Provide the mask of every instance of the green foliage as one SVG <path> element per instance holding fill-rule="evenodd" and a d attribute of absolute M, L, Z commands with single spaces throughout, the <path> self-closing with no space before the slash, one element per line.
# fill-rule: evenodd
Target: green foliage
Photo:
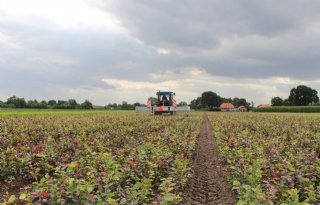
<path fill-rule="evenodd" d="M 49 106 L 54 106 L 58 103 L 54 100 L 49 100 L 48 103 Z"/>
<path fill-rule="evenodd" d="M 279 112 L 296 113 L 319 113 L 320 111 L 320 106 L 271 106 L 273 107 L 261 108 L 255 108 L 254 107 L 253 112 Z"/>
<path fill-rule="evenodd" d="M 250 104 L 250 103 L 247 102 L 246 99 L 242 98 L 238 98 L 236 97 L 234 98 L 232 99 L 234 100 L 229 101 L 229 99 L 225 99 L 224 102 L 228 102 L 232 103 L 235 107 L 244 106 L 248 108 L 249 108 Z"/>
<path fill-rule="evenodd" d="M 215 93 L 211 91 L 205 91 L 207 92 L 203 92 L 201 96 L 201 104 L 206 107 L 210 109 L 214 107 L 219 107 L 222 102 L 222 98 L 218 95 Z"/>
<path fill-rule="evenodd" d="M 84 100 L 86 101 L 82 103 L 81 106 L 82 109 L 93 109 L 93 105 L 92 104 L 89 100 Z"/>
<path fill-rule="evenodd" d="M 78 106 L 78 104 L 75 99 L 69 99 L 68 101 L 68 105 L 70 105 L 71 109 L 76 109 Z M 89 109 L 93 109 L 91 108 L 86 108 Z M 86 102 L 87 101 L 83 102 L 86 103 Z M 92 104 L 91 105 L 92 107 Z"/>
<path fill-rule="evenodd" d="M 201 99 L 201 97 L 199 97 L 195 99 L 190 102 L 190 108 L 194 110 L 198 110 L 202 108 Z"/>
<path fill-rule="evenodd" d="M 283 104 L 284 103 L 282 98 L 278 97 L 273 97 L 271 100 L 271 105 L 274 106 L 282 106 Z"/>
<path fill-rule="evenodd" d="M 120 106 L 120 109 L 125 110 L 134 110 L 134 109 L 133 105 L 132 105 L 125 101 L 124 100 Z"/>
<path fill-rule="evenodd" d="M 13 97 L 8 98 L 6 104 L 11 105 L 13 106 L 11 107 L 18 108 L 25 108 L 26 106 L 26 102 L 24 98 L 19 98 L 15 96 L 11 96 Z"/>
<path fill-rule="evenodd" d="M 34 182 L 28 185 L 31 189 L 23 190 L 14 195 L 6 195 L 0 199 L 3 204 L 28 204 L 105 204 L 150 204 L 154 202 L 161 204 L 174 204 L 181 200 L 179 190 L 181 190 L 191 175 L 190 169 L 196 138 L 199 132 L 201 117 L 193 113 L 187 118 L 180 116 L 166 117 L 138 116 L 131 112 L 101 112 L 97 114 L 90 112 L 92 114 L 64 115 L 28 115 L 0 116 L 0 183 L 16 179 L 27 179 Z"/>
<path fill-rule="evenodd" d="M 237 192 L 239 200 L 237 204 L 280 204 L 293 205 L 318 204 L 320 201 L 319 189 L 320 175 L 320 162 L 319 158 L 320 136 L 319 115 L 273 114 L 251 113 L 212 113 L 210 118 L 213 126 L 220 152 L 229 168 L 230 174 L 230 180 L 233 185 L 233 189 Z"/>
<path fill-rule="evenodd" d="M 47 104 L 47 102 L 43 100 L 40 102 L 37 100 L 29 100 L 27 103 L 24 98 L 19 98 L 15 96 L 13 96 L 9 98 L 8 99 L 5 103 L 0 101 L 0 108 L 22 108 L 41 109 L 45 109 L 49 108 L 54 109 L 93 109 L 93 106 L 91 102 L 87 100 L 83 103 L 80 105 L 77 103 L 75 99 L 70 99 L 67 101 L 62 100 L 58 100 L 57 102 L 54 100 L 49 100 Z"/>
<path fill-rule="evenodd" d="M 188 106 L 188 103 L 184 101 L 180 101 L 178 104 L 178 106 Z"/>
<path fill-rule="evenodd" d="M 295 88 L 291 89 L 289 97 L 289 103 L 292 105 L 301 106 L 305 106 L 310 104 L 319 102 L 318 92 L 315 90 L 311 88 L 304 85 L 300 85 Z"/>
<path fill-rule="evenodd" d="M 47 105 L 46 101 L 43 101 L 39 102 L 36 100 L 29 100 L 27 103 L 27 108 L 40 109 L 47 108 L 48 105 Z"/>

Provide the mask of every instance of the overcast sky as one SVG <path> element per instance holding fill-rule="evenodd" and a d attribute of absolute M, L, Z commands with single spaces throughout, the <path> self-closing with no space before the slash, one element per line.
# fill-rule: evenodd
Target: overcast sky
<path fill-rule="evenodd" d="M 161 90 L 175 91 L 177 100 L 190 102 L 204 91 L 213 91 L 224 97 L 243 97 L 258 104 L 270 102 L 271 97 L 278 96 L 285 98 L 289 95 L 290 89 L 300 84 L 304 84 L 320 91 L 320 1 L 316 0 L 297 1 L 293 0 L 268 0 L 262 1 L 246 0 L 236 1 L 214 0 L 186 0 L 182 1 L 166 0 L 11 0 L 0 0 L 0 100 L 5 101 L 8 97 L 15 95 L 29 99 L 67 99 L 74 98 L 80 102 L 87 98 L 97 105 L 104 105 L 125 100 L 130 103 L 139 102 L 145 103 L 148 96 L 154 96 L 156 91 Z"/>

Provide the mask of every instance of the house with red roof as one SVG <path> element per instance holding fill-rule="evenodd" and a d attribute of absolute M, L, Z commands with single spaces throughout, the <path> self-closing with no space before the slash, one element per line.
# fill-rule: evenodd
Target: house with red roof
<path fill-rule="evenodd" d="M 272 106 L 269 104 L 261 104 L 257 107 L 260 108 L 266 108 Z"/>
<path fill-rule="evenodd" d="M 227 103 L 222 103 L 220 106 L 221 111 L 234 111 L 235 109 L 234 105 L 232 103 L 226 102 Z"/>

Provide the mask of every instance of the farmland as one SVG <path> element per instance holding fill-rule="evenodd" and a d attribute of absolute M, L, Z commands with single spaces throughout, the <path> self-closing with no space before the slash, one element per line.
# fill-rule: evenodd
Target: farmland
<path fill-rule="evenodd" d="M 171 203 L 180 200 L 179 193 L 190 175 L 190 165 L 201 118 L 200 115 L 167 117 L 156 117 L 141 115 L 136 115 L 132 112 L 101 112 L 103 113 L 81 114 L 53 114 L 48 113 L 35 115 L 8 115 L 0 117 L 0 175 L 2 202 L 25 204 L 29 202 L 41 204 L 100 204 L 105 201 L 111 204 L 149 204 L 153 202 Z"/>
<path fill-rule="evenodd" d="M 318 204 L 320 200 L 320 162 L 319 158 L 320 152 L 320 116 L 315 114 L 286 114 L 234 113 L 213 113 L 210 117 L 221 154 L 227 163 L 228 168 L 231 173 L 230 180 L 238 195 L 239 204 Z"/>
<path fill-rule="evenodd" d="M 225 202 L 226 198 L 233 197 L 232 188 L 239 204 L 318 204 L 320 199 L 320 159 L 320 114 L 230 113 L 206 112 L 195 112 L 188 115 L 162 116 L 137 115 L 133 112 L 103 111 L 68 111 L 8 110 L 0 115 L 0 192 L 2 196 L 0 200 L 3 204 L 103 204 L 107 202 L 111 204 L 175 204 L 180 201 L 185 202 L 195 200 L 203 204 L 215 201 Z M 234 204 L 231 199 L 229 204 Z"/>

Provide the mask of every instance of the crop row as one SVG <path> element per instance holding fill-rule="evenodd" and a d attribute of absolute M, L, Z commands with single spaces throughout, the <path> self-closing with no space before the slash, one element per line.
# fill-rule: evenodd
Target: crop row
<path fill-rule="evenodd" d="M 254 107 L 253 112 L 279 112 L 296 113 L 320 113 L 320 106 L 270 106 L 272 107 L 260 108 L 255 108 Z"/>
<path fill-rule="evenodd" d="M 181 189 L 190 175 L 190 163 L 195 145 L 196 136 L 199 132 L 200 116 L 196 115 L 189 116 L 159 117 L 154 118 L 150 116 L 138 115 L 131 113 L 109 113 L 105 114 L 81 115 L 49 115 L 0 117 L 0 182 L 1 186 L 0 191 L 3 195 L 2 204 L 106 204 L 167 204 L 179 201 Z M 20 187 L 15 187 L 16 191 L 9 188 L 18 183 Z"/>
<path fill-rule="evenodd" d="M 239 200 L 238 204 L 320 204 L 320 117 L 314 115 L 306 116 L 288 114 L 284 115 L 252 113 L 213 113 L 210 117 L 221 154 L 222 155 L 231 174 L 230 179 L 233 185 L 233 189 L 237 192 Z"/>

